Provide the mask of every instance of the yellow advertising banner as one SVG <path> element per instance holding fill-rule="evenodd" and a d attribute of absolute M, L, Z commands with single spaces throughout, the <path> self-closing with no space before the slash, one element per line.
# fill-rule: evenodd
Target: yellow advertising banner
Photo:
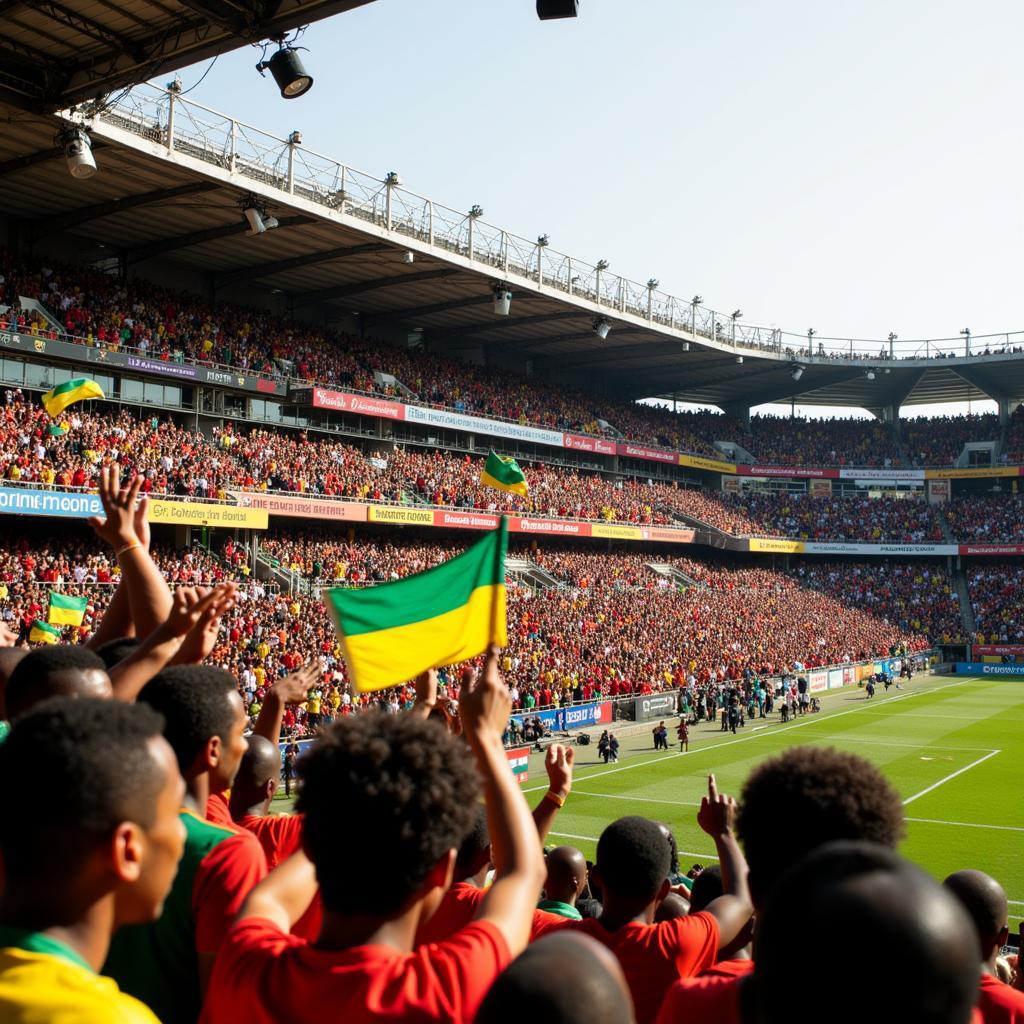
<path fill-rule="evenodd" d="M 594 523 L 591 528 L 591 537 L 638 540 L 643 538 L 643 533 L 640 527 L 625 525 L 601 523 Z"/>
<path fill-rule="evenodd" d="M 967 479 L 1001 477 L 1017 477 L 1021 475 L 1021 468 L 1016 466 L 995 467 L 938 469 L 925 469 L 925 479 Z"/>
<path fill-rule="evenodd" d="M 778 538 L 749 538 L 749 551 L 754 552 L 797 553 L 802 553 L 805 549 L 804 542 Z"/>
<path fill-rule="evenodd" d="M 736 465 L 724 461 L 692 455 L 679 454 L 679 464 L 685 467 L 715 472 L 733 474 L 737 472 Z"/>
<path fill-rule="evenodd" d="M 217 527 L 233 527 L 262 530 L 268 527 L 268 510 L 197 502 L 181 502 L 150 499 L 147 519 L 152 523 Z"/>
<path fill-rule="evenodd" d="M 382 522 L 398 524 L 426 525 L 433 526 L 435 521 L 435 512 L 430 509 L 411 508 L 405 507 L 369 505 L 367 512 L 367 517 L 370 522 Z"/>

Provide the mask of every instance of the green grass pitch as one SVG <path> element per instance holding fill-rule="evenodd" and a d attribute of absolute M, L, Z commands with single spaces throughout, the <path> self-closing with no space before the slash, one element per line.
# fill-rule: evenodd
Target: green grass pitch
<path fill-rule="evenodd" d="M 920 677 L 903 690 L 879 691 L 870 702 L 860 688 L 835 691 L 822 697 L 822 712 L 782 725 L 776 712 L 770 719 L 748 721 L 736 736 L 719 732 L 718 723 L 691 729 L 690 752 L 654 752 L 650 729 L 623 740 L 619 763 L 606 766 L 598 760 L 596 747 L 576 748 L 576 778 L 572 794 L 557 819 L 549 842 L 575 845 L 592 858 L 602 828 L 617 817 L 635 813 L 666 822 L 677 836 L 684 871 L 693 863 L 714 861 L 714 845 L 696 824 L 695 815 L 710 772 L 714 772 L 720 790 L 737 796 L 748 773 L 764 758 L 795 744 L 825 745 L 855 753 L 877 765 L 904 798 L 908 833 L 901 852 L 940 879 L 955 870 L 968 867 L 984 870 L 1002 882 L 1011 901 L 1011 925 L 1024 918 L 1024 863 L 1017 848 L 1024 835 L 1024 802 L 1019 791 L 1024 750 L 1024 681 L 952 676 Z M 525 790 L 532 805 L 546 789 L 541 755 L 533 755 Z M 675 719 L 667 721 L 673 740 Z"/>

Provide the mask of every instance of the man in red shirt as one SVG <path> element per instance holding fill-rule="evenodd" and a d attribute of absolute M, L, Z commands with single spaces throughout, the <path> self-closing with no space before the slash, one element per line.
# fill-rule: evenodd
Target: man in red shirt
<path fill-rule="evenodd" d="M 598 842 L 596 863 L 590 877 L 602 894 L 603 911 L 599 918 L 562 923 L 562 927 L 581 930 L 609 947 L 618 957 L 630 988 L 638 1024 L 653 1022 L 666 992 L 676 979 L 697 974 L 714 964 L 720 945 L 727 945 L 747 926 L 752 910 L 746 882 L 747 866 L 732 829 L 736 805 L 731 797 L 718 793 L 713 774 L 708 781 L 708 790 L 697 815 L 698 823 L 715 842 L 722 871 L 724 893 L 703 912 L 654 924 L 656 907 L 670 890 L 671 849 L 659 824 L 641 817 L 620 818 L 605 829 Z"/>
<path fill-rule="evenodd" d="M 981 949 L 981 980 L 977 1005 L 985 1024 L 1022 1024 L 1024 1020 L 1024 993 L 996 978 L 996 960 L 1009 935 L 1007 897 L 1001 885 L 993 878 L 979 871 L 963 870 L 948 876 L 943 884 L 959 901 L 967 912 L 977 933 Z"/>
<path fill-rule="evenodd" d="M 164 1024 L 195 1024 L 217 950 L 248 892 L 267 873 L 266 860 L 257 838 L 243 829 L 212 822 L 205 817 L 209 794 L 230 788 L 247 744 L 243 734 L 248 721 L 233 677 L 223 669 L 190 664 L 165 669 L 144 686 L 138 699 L 164 715 L 164 736 L 173 748 L 186 786 L 186 799 L 179 815 L 186 831 L 185 851 L 162 914 L 154 923 L 122 929 L 114 940 L 103 972 L 117 980 L 121 988 L 147 1004 Z"/>
<path fill-rule="evenodd" d="M 765 761 L 749 776 L 741 795 L 736 827 L 750 866 L 750 891 L 756 911 L 760 912 L 776 880 L 804 855 L 835 839 L 863 839 L 895 849 L 904 833 L 902 802 L 898 794 L 874 765 L 854 755 L 826 748 L 798 747 Z M 752 968 L 750 960 L 726 960 L 695 978 L 678 981 L 668 991 L 658 1017 L 658 1024 L 674 1024 L 706 1016 L 719 1024 L 740 1024 L 741 991 Z"/>
<path fill-rule="evenodd" d="M 526 804 L 509 767 L 500 739 L 511 709 L 508 690 L 497 669 L 497 650 L 490 651 L 481 676 L 462 689 L 460 716 L 477 768 L 464 745 L 436 723 L 414 715 L 371 712 L 337 722 L 300 761 L 303 786 L 296 809 L 305 816 L 302 840 L 316 873 L 300 853 L 291 858 L 252 892 L 218 957 L 203 1013 L 204 1024 L 243 1020 L 256 1024 L 321 1022 L 325 1010 L 349 1024 L 385 1021 L 470 1022 L 492 981 L 528 941 L 533 908 L 544 877 L 543 860 Z M 472 824 L 481 775 L 497 874 L 475 921 L 444 942 L 414 949 L 417 927 L 433 913 L 451 879 L 459 843 Z M 310 902 L 319 881 L 324 919 L 319 937 L 313 945 L 288 932 Z"/>

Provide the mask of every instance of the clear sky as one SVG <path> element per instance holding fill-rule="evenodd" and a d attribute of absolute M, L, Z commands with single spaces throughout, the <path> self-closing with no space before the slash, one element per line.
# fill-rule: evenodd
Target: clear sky
<path fill-rule="evenodd" d="M 743 309 L 745 320 L 826 336 L 882 338 L 891 330 L 906 339 L 1024 329 L 1019 300 L 1024 198 L 1024 138 L 1019 127 L 1024 87 L 1024 5 L 1010 0 L 891 0 L 686 3 L 680 0 L 581 0 L 579 19 L 540 23 L 531 0 L 377 0 L 363 8 L 310 26 L 301 42 L 315 85 L 305 97 L 287 102 L 253 70 L 260 50 L 249 48 L 222 56 L 189 97 L 280 135 L 301 128 L 305 145 L 375 175 L 400 170 L 407 187 L 459 210 L 480 203 L 489 222 L 530 238 L 547 232 L 555 249 L 592 262 L 608 258 L 613 270 L 637 281 L 656 275 L 663 289 L 685 299 L 697 292 L 717 310 Z M 205 64 L 180 72 L 187 90 L 207 68 Z"/>

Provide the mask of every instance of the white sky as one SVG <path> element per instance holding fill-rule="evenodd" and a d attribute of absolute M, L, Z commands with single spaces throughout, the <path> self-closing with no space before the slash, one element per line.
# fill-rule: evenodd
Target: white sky
<path fill-rule="evenodd" d="M 1019 306 L 1024 153 L 1019 104 L 1024 91 L 1024 5 L 1006 0 L 888 0 L 844 4 L 789 0 L 776 4 L 738 0 L 693 5 L 675 0 L 582 0 L 579 19 L 540 23 L 529 0 L 378 0 L 364 8 L 310 26 L 301 42 L 315 86 L 304 98 L 286 102 L 253 70 L 260 51 L 249 48 L 221 57 L 191 98 L 279 135 L 301 128 L 305 145 L 376 175 L 398 169 L 408 188 L 460 210 L 479 202 L 488 221 L 530 238 L 548 232 L 553 247 L 590 262 L 606 257 L 615 271 L 640 282 L 656 275 L 663 289 L 685 299 L 697 292 L 717 310 L 743 309 L 746 320 L 802 333 L 813 326 L 821 337 L 950 337 L 966 326 L 976 335 L 1024 328 Z M 195 84 L 206 64 L 180 73 L 186 89 Z"/>

